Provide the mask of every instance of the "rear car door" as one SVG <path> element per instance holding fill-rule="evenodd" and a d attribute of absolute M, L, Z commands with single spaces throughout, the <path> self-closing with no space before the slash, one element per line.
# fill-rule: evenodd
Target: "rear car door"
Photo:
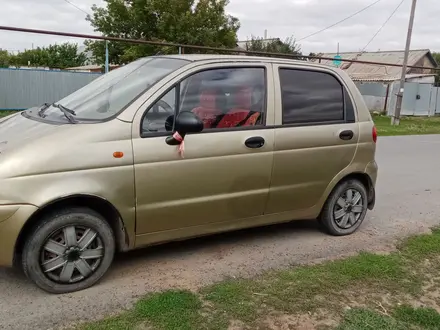
<path fill-rule="evenodd" d="M 158 92 L 154 102 L 139 111 L 134 122 L 133 135 L 137 205 L 137 244 L 148 244 L 152 242 L 184 237 L 242 226 L 236 221 L 263 215 L 268 196 L 273 160 L 274 129 L 266 129 L 266 125 L 273 125 L 274 117 L 273 107 L 274 103 L 272 65 L 246 63 L 222 63 L 199 65 L 163 86 Z M 206 121 L 206 126 L 201 133 L 185 135 L 184 159 L 180 157 L 176 147 L 167 145 L 164 139 L 172 133 L 167 131 L 165 123 L 170 113 L 175 115 L 180 111 L 192 111 Z M 260 114 L 259 120 L 251 125 L 243 125 L 245 117 L 241 118 L 241 125 L 236 125 L 225 116 L 232 108 L 238 114 L 241 110 Z M 209 119 L 210 114 L 222 115 L 223 121 L 217 120 L 217 126 L 213 128 Z M 263 139 L 264 145 L 256 146 L 248 142 L 252 138 Z M 244 88 L 252 88 L 254 93 L 243 92 Z"/>
<path fill-rule="evenodd" d="M 274 160 L 273 174 L 266 213 L 277 213 L 289 211 L 299 211 L 298 216 L 303 217 L 316 216 L 316 207 L 331 181 L 345 168 L 351 163 L 356 151 L 359 134 L 359 128 L 355 118 L 355 111 L 351 97 L 342 79 L 333 71 L 318 67 L 289 66 L 281 65 L 274 65 L 274 75 L 276 87 L 275 120 L 278 128 L 275 133 Z"/>

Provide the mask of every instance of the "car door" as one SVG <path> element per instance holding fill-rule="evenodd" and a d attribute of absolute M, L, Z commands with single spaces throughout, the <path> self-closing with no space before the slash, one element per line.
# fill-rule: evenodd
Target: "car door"
<path fill-rule="evenodd" d="M 273 162 L 274 129 L 266 129 L 266 125 L 273 125 L 274 117 L 273 106 L 274 102 L 272 69 L 270 65 L 246 63 L 219 63 L 213 64 L 197 65 L 166 84 L 152 97 L 153 101 L 138 111 L 133 124 L 133 139 L 137 221 L 136 228 L 138 245 L 212 232 L 240 225 L 236 220 L 247 219 L 263 215 L 268 196 Z M 190 111 L 212 107 L 224 111 L 233 96 L 233 86 L 244 86 L 260 88 L 260 94 L 254 95 L 254 110 L 261 113 L 260 121 L 255 126 L 216 128 L 206 128 L 200 133 L 185 136 L 183 159 L 179 154 L 176 146 L 170 146 L 165 143 L 165 138 L 171 134 L 166 128 L 165 123 L 169 115 L 175 115 L 180 111 Z M 257 146 L 246 143 L 251 137 L 264 141 L 263 145 Z M 219 95 L 206 99 L 206 90 L 217 90 Z M 225 86 L 230 90 L 224 91 Z"/>
<path fill-rule="evenodd" d="M 359 133 L 359 129 L 355 119 L 355 114 L 351 98 L 342 80 L 333 71 L 322 68 L 309 68 L 279 65 L 274 65 L 274 74 L 276 85 L 275 121 L 279 126 L 275 133 L 274 164 L 267 213 L 277 213 L 289 211 L 299 211 L 298 215 L 306 217 L 317 214 L 313 208 L 320 200 L 331 181 L 350 164 L 355 155 Z"/>

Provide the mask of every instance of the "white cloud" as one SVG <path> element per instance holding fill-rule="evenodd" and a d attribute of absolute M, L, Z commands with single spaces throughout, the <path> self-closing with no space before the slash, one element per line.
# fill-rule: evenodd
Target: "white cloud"
<path fill-rule="evenodd" d="M 300 39 L 348 16 L 374 2 L 373 0 L 231 0 L 227 11 L 239 18 L 241 23 L 239 38 L 244 39 L 253 35 L 263 36 L 265 28 L 269 36 L 285 38 L 291 36 Z M 85 14 L 63 0 L 0 0 L 1 9 L 0 16 L 1 25 L 89 34 L 94 34 L 93 29 L 85 19 Z M 300 42 L 304 53 L 335 51 L 339 41 L 341 51 L 355 51 L 363 48 L 395 8 L 402 0 L 383 0 L 373 7 L 337 26 Z M 424 0 L 418 2 L 413 38 L 412 48 L 428 48 L 434 51 L 440 51 L 440 35 L 437 29 L 440 7 L 437 0 Z M 370 45 L 368 50 L 404 49 L 411 1 L 406 0 L 397 13 Z M 0 48 L 11 50 L 19 50 L 63 41 L 82 42 L 81 40 L 61 37 L 0 31 Z M 102 6 L 102 0 L 70 0 L 86 12 L 91 12 L 91 6 L 95 3 Z"/>

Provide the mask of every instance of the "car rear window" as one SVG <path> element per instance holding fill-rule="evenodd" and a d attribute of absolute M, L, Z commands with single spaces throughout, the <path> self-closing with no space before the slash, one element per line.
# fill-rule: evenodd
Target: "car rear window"
<path fill-rule="evenodd" d="M 343 87 L 339 81 L 333 75 L 322 72 L 280 68 L 280 78 L 282 97 L 283 124 L 314 123 L 344 121 L 344 92 Z"/>

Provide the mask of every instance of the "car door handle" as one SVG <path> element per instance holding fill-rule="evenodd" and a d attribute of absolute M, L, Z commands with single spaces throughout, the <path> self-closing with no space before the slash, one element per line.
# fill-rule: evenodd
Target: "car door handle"
<path fill-rule="evenodd" d="M 353 138 L 354 134 L 354 132 L 350 130 L 345 130 L 341 132 L 340 133 L 339 135 L 340 139 L 345 140 L 351 140 Z"/>
<path fill-rule="evenodd" d="M 263 137 L 258 137 L 259 136 L 255 137 L 251 137 L 249 138 L 245 141 L 245 145 L 249 148 L 260 148 L 264 146 L 265 142 L 265 141 Z"/>

